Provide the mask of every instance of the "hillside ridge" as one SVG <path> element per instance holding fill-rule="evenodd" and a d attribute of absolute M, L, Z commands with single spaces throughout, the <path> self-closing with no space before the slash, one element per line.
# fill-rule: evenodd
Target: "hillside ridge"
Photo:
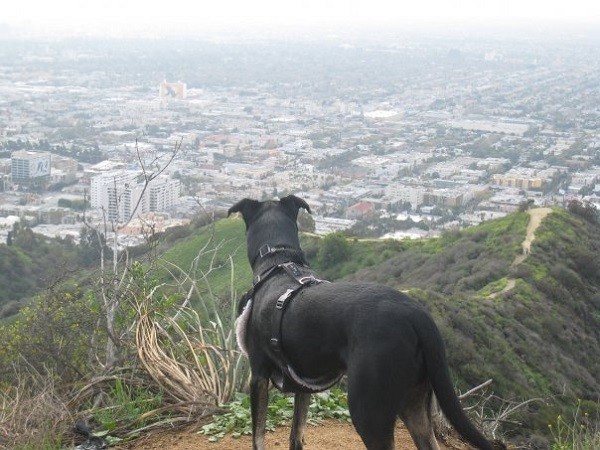
<path fill-rule="evenodd" d="M 522 244 L 523 253 L 516 256 L 511 266 L 513 268 L 524 262 L 527 258 L 531 250 L 531 246 L 535 238 L 535 233 L 538 228 L 546 216 L 552 212 L 552 208 L 534 208 L 527 211 L 530 217 L 529 223 L 527 227 L 527 231 L 526 236 Z M 508 292 L 515 288 L 517 280 L 514 278 L 508 278 L 506 286 L 500 291 L 491 293 L 488 298 L 492 299 Z"/>
<path fill-rule="evenodd" d="M 323 237 L 301 234 L 301 245 L 310 263 L 322 277 L 331 280 L 356 280 L 381 283 L 407 292 L 430 310 L 445 340 L 451 373 L 458 389 L 465 391 L 490 378 L 494 379 L 492 388 L 499 397 L 516 401 L 538 398 L 544 400 L 529 406 L 522 419 L 524 425 L 514 432 L 523 436 L 547 433 L 548 424 L 575 405 L 592 414 L 598 409 L 600 356 L 592 350 L 600 347 L 600 224 L 563 209 L 542 210 L 516 213 L 466 229 L 446 231 L 440 238 L 411 241 L 365 241 L 337 233 Z M 183 291 L 193 293 L 190 304 L 200 312 L 210 303 L 226 310 L 252 285 L 252 274 L 247 260 L 244 223 L 232 216 L 162 241 L 163 254 L 144 276 L 158 284 L 177 285 Z M 66 295 L 53 286 L 53 299 L 73 298 L 79 301 L 67 303 L 68 308 L 76 308 L 79 302 L 93 302 L 94 297 L 86 295 L 85 281 L 80 278 L 71 294 Z M 90 303 L 82 316 L 94 326 L 88 312 L 95 306 Z M 23 243 L 33 242 L 31 236 L 24 236 Z M 197 280 L 193 288 L 188 284 L 191 279 Z M 33 309 L 27 312 L 30 321 Z M 7 327 L 8 336 L 15 337 Z"/>

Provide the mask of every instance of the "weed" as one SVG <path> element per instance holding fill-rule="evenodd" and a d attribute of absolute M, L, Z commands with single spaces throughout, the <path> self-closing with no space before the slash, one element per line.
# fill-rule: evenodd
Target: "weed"
<path fill-rule="evenodd" d="M 199 432 L 208 436 L 210 441 L 216 441 L 228 434 L 235 438 L 245 435 L 251 435 L 252 429 L 250 406 L 250 397 L 246 394 L 237 394 L 234 400 L 228 404 L 226 413 L 214 416 L 213 422 L 203 426 Z M 332 390 L 316 394 L 312 396 L 309 408 L 308 423 L 317 424 L 326 419 L 332 419 L 350 421 L 350 416 L 347 401 L 347 394 L 337 387 Z M 270 394 L 266 427 L 267 431 L 272 431 L 278 426 L 289 423 L 293 416 L 293 410 L 294 402 L 293 398 L 275 391 Z"/>
<path fill-rule="evenodd" d="M 70 417 L 66 403 L 59 393 L 54 383 L 55 378 L 50 374 L 43 374 L 33 371 L 16 375 L 17 384 L 0 389 L 0 449 L 25 450 L 53 450 L 61 448 L 62 436 L 65 429 L 65 423 L 69 421 Z"/>
<path fill-rule="evenodd" d="M 135 387 L 124 383 L 121 379 L 117 379 L 108 394 L 111 399 L 111 404 L 103 408 L 98 408 L 93 410 L 94 418 L 101 424 L 101 428 L 109 432 L 116 430 L 120 424 L 135 422 L 138 418 L 146 413 L 154 410 L 163 404 L 162 394 L 150 391 L 143 387 Z M 145 422 L 138 424 L 143 426 Z"/>
<path fill-rule="evenodd" d="M 561 415 L 558 416 L 555 424 L 549 424 L 550 432 L 554 441 L 552 446 L 552 450 L 594 450 L 600 448 L 600 409 L 597 409 L 595 418 L 590 417 L 590 413 L 582 412 L 581 401 L 577 401 L 579 402 L 571 420 L 567 419 Z"/>

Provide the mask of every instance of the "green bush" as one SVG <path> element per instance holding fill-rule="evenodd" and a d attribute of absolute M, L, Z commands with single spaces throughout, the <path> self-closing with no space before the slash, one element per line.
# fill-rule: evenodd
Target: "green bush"
<path fill-rule="evenodd" d="M 11 381 L 13 374 L 25 371 L 31 368 L 40 373 L 52 373 L 65 384 L 79 380 L 92 370 L 90 364 L 96 352 L 105 341 L 107 335 L 97 325 L 99 308 L 92 294 L 81 292 L 77 287 L 69 288 L 62 286 L 64 290 L 50 291 L 36 298 L 27 306 L 22 308 L 16 320 L 9 324 L 0 327 L 0 340 L 3 344 L 0 348 L 0 384 Z"/>

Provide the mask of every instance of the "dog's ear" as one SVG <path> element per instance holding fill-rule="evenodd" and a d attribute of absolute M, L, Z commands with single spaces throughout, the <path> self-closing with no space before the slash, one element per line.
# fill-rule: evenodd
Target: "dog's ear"
<path fill-rule="evenodd" d="M 291 217 L 295 220 L 297 219 L 298 212 L 300 208 L 304 208 L 308 213 L 312 214 L 309 205 L 302 199 L 293 195 L 288 196 L 280 199 L 280 204 L 289 212 Z"/>
<path fill-rule="evenodd" d="M 240 212 L 245 222 L 247 227 L 258 210 L 259 208 L 260 202 L 251 199 L 245 198 L 232 206 L 228 211 L 228 216 L 233 213 Z"/>

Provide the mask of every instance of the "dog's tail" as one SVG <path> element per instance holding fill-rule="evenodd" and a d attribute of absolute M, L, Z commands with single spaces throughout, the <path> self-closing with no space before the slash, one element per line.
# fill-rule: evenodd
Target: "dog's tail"
<path fill-rule="evenodd" d="M 454 390 L 451 380 L 445 353 L 445 349 L 442 337 L 432 318 L 427 314 L 423 314 L 418 322 L 417 331 L 423 350 L 427 376 L 443 412 L 446 417 L 458 433 L 472 445 L 481 450 L 492 450 L 496 448 L 475 428 L 466 415 Z"/>

